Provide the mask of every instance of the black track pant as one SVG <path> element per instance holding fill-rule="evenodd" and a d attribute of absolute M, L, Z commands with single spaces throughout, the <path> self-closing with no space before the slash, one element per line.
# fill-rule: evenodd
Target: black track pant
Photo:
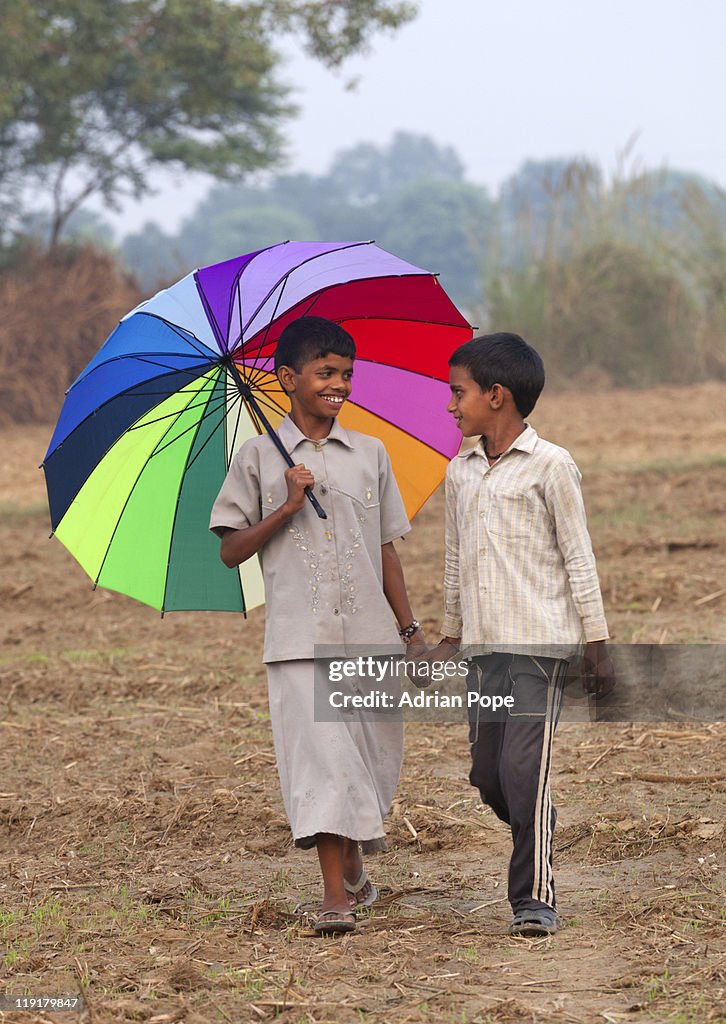
<path fill-rule="evenodd" d="M 552 867 L 552 843 L 556 813 L 551 801 L 549 781 L 553 738 L 559 714 L 568 662 L 555 659 L 498 653 L 474 659 L 471 665 L 468 682 L 470 694 L 512 696 L 513 708 L 495 712 L 478 702 L 470 705 L 469 712 L 472 765 L 469 782 L 479 789 L 482 800 L 511 828 L 513 847 L 508 880 L 508 897 L 514 911 L 555 906 L 555 888 Z"/>

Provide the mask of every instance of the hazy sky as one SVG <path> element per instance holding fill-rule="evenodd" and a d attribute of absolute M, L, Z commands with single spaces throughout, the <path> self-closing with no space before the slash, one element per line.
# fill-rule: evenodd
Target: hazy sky
<path fill-rule="evenodd" d="M 397 129 L 423 133 L 455 148 L 465 164 L 468 178 L 495 190 L 525 159 L 583 155 L 593 158 L 606 170 L 612 170 L 629 140 L 636 136 L 628 167 L 670 167 L 700 172 L 726 188 L 726 135 L 724 131 L 726 0 L 611 0 L 607 4 L 586 0 L 510 0 L 505 4 L 491 0 L 419 0 L 419 18 L 395 34 L 376 36 L 369 55 L 348 60 L 342 71 L 333 75 L 287 45 L 288 61 L 282 76 L 292 85 L 301 113 L 287 128 L 289 168 L 323 173 L 336 150 L 363 141 L 386 143 Z M 207 188 L 205 182 L 186 176 L 183 185 L 164 178 L 155 198 L 127 206 L 120 228 L 135 229 L 148 217 L 174 229 Z M 344 89 L 350 78 L 358 81 L 354 92 Z"/>

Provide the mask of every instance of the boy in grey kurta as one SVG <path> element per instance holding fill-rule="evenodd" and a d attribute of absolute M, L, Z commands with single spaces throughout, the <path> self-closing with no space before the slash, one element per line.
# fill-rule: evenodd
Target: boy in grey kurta
<path fill-rule="evenodd" d="M 237 453 L 212 511 L 210 527 L 222 537 L 222 559 L 232 567 L 259 553 L 265 586 L 266 620 L 264 659 L 267 665 L 271 720 L 283 797 L 296 845 L 317 848 L 325 889 L 321 911 L 314 925 L 318 931 L 350 931 L 356 924 L 351 905 L 368 905 L 377 894 L 362 865 L 360 846 L 369 851 L 383 846 L 383 822 L 397 786 L 402 757 L 402 723 L 397 719 L 362 720 L 346 713 L 333 722 L 314 720 L 314 649 L 316 645 L 390 645 L 424 641 L 408 603 L 400 565 L 392 542 L 410 529 L 387 453 L 379 440 L 341 427 L 336 418 L 351 389 L 355 348 L 351 337 L 337 325 L 314 316 L 297 320 L 282 333 L 276 353 L 276 372 L 291 401 L 291 414 L 284 419 L 277 434 L 297 465 L 286 472 L 278 450 L 266 434 L 246 442 Z M 304 487 L 311 487 L 329 517 L 320 520 L 305 496 Z"/>

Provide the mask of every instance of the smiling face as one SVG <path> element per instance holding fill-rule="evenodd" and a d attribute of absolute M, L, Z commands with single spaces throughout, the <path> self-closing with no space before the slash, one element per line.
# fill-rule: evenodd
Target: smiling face
<path fill-rule="evenodd" d="M 313 436 L 310 431 L 324 422 L 329 426 L 331 418 L 337 417 L 345 401 L 351 393 L 354 360 L 349 357 L 328 353 L 303 364 L 299 372 L 288 366 L 280 367 L 278 372 L 281 382 L 291 401 L 293 419 L 300 429 L 309 436 Z"/>
<path fill-rule="evenodd" d="M 486 435 L 494 427 L 496 402 L 492 405 L 492 391 L 485 392 L 472 377 L 467 367 L 461 366 L 450 366 L 449 382 L 452 396 L 446 410 L 453 415 L 464 437 Z"/>

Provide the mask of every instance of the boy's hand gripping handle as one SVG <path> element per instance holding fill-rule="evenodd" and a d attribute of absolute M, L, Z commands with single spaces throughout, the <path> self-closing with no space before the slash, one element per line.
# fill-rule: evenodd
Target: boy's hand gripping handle
<path fill-rule="evenodd" d="M 255 398 L 251 387 L 242 380 L 235 362 L 230 358 L 227 365 L 240 391 L 242 398 L 251 408 L 255 415 L 266 431 L 289 467 L 293 467 L 295 463 L 285 448 L 277 434 L 267 419 Z M 305 493 L 320 519 L 327 519 L 327 515 L 310 488 L 306 486 Z"/>

